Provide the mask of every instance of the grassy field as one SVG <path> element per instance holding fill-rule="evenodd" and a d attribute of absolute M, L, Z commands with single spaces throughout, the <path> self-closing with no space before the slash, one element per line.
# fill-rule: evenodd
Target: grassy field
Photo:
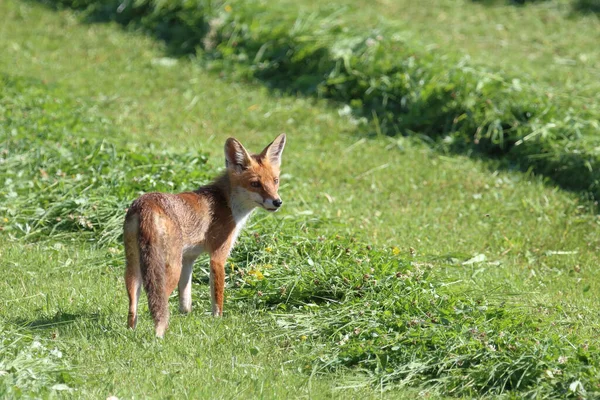
<path fill-rule="evenodd" d="M 584 12 L 583 1 L 571 0 L 556 0 L 534 1 L 519 5 L 510 0 L 475 1 L 469 0 L 446 1 L 442 0 L 426 0 L 417 3 L 409 0 L 381 0 L 373 1 L 351 0 L 339 0 L 331 10 L 338 18 L 356 25 L 375 29 L 390 26 L 397 35 L 420 44 L 429 51 L 440 51 L 453 57 L 468 57 L 477 65 L 485 65 L 521 78 L 524 84 L 536 87 L 543 83 L 545 91 L 572 101 L 576 99 L 591 107 L 598 107 L 598 97 L 600 81 L 600 49 L 595 44 L 595 39 L 600 33 L 600 20 L 596 14 Z M 308 13 L 324 9 L 318 1 L 284 2 L 286 7 L 297 7 Z"/>
<path fill-rule="evenodd" d="M 292 397 L 333 398 L 483 396 L 597 396 L 599 389 L 596 331 L 600 328 L 598 294 L 598 220 L 594 205 L 539 178 L 502 168 L 499 160 L 481 160 L 444 152 L 414 138 L 367 136 L 342 106 L 309 97 L 288 96 L 202 68 L 190 58 L 167 58 L 165 45 L 140 34 L 123 32 L 116 24 L 83 24 L 73 12 L 55 12 L 31 3 L 8 0 L 0 4 L 0 106 L 0 132 L 2 136 L 0 264 L 5 278 L 0 284 L 0 395 L 46 397 L 56 393 L 74 397 Z M 231 135 L 256 151 L 283 130 L 288 134 L 281 191 L 286 206 L 276 216 L 258 213 L 243 234 L 229 269 L 225 319 L 211 319 L 204 260 L 196 265 L 193 314 L 184 317 L 175 313 L 165 341 L 155 341 L 145 303 L 137 332 L 127 331 L 122 247 L 119 241 L 120 220 L 128 203 L 142 191 L 190 189 L 209 180 L 222 166 L 222 142 Z M 547 79 L 532 62 L 531 76 Z M 482 13 L 488 9 L 470 4 Z"/>
<path fill-rule="evenodd" d="M 134 32 L 143 32 L 164 42 L 170 56 L 191 56 L 204 68 L 236 81 L 240 80 L 264 85 L 277 92 L 336 101 L 360 128 L 363 135 L 418 136 L 428 139 L 444 150 L 459 154 L 475 154 L 502 160 L 502 168 L 530 171 L 551 179 L 563 188 L 588 193 L 600 199 L 600 160 L 598 135 L 600 112 L 593 98 L 583 92 L 596 93 L 593 76 L 594 66 L 574 84 L 578 91 L 572 91 L 568 71 L 560 68 L 546 78 L 534 79 L 522 70 L 501 68 L 504 57 L 489 57 L 488 63 L 463 57 L 470 47 L 465 39 L 463 49 L 429 46 L 400 30 L 394 19 L 365 20 L 357 7 L 317 7 L 302 3 L 273 5 L 260 0 L 223 2 L 218 0 L 171 0 L 163 2 L 148 0 L 124 4 L 114 0 L 40 0 L 53 9 L 71 8 L 78 10 L 81 20 L 93 23 L 113 21 Z M 499 20 L 512 21 L 514 5 L 494 6 L 490 3 L 484 8 L 468 2 L 459 4 L 469 16 L 495 12 Z M 527 34 L 536 35 L 535 22 L 541 18 L 540 10 L 528 2 L 522 17 L 517 19 Z M 490 31 L 486 24 L 463 16 L 464 26 L 469 32 L 467 41 Z M 593 37 L 596 28 L 593 17 L 579 16 L 580 30 Z M 570 30 L 576 30 L 558 4 L 545 2 Z M 587 57 L 586 41 L 571 46 Z M 455 2 L 429 4 L 431 9 L 442 9 Z M 524 40 L 519 40 L 514 36 L 515 48 L 528 48 Z M 552 34 L 549 27 L 540 31 L 548 36 Z M 440 31 L 448 30 L 444 24 L 440 24 Z M 547 59 L 551 49 L 542 53 Z M 521 62 L 516 56 L 511 64 Z"/>

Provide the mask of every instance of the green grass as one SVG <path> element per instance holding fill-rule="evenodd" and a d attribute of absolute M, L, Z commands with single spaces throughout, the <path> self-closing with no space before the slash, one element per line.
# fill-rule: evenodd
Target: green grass
<path fill-rule="evenodd" d="M 13 268 L 4 274 L 9 281 L 24 282 L 22 287 L 10 288 L 3 284 L 3 299 L 12 298 L 10 315 L 3 316 L 10 328 L 2 333 L 15 342 L 22 335 L 35 335 L 46 349 L 59 348 L 65 363 L 59 367 L 66 373 L 53 373 L 56 368 L 48 354 L 36 354 L 33 360 L 23 361 L 31 350 L 23 345 L 16 360 L 8 351 L 1 353 L 2 365 L 8 365 L 10 374 L 2 376 L 2 388 L 13 394 L 20 390 L 27 396 L 36 396 L 37 388 L 42 393 L 58 389 L 66 390 L 75 398 L 87 397 L 104 398 L 114 394 L 120 398 L 145 397 L 161 398 L 168 397 L 273 397 L 310 396 L 321 398 L 348 396 L 352 398 L 373 397 L 372 390 L 335 391 L 336 381 L 347 379 L 342 373 L 330 377 L 310 379 L 310 374 L 297 372 L 305 366 L 295 359 L 296 352 L 291 353 L 271 337 L 270 326 L 257 327 L 253 321 L 269 324 L 269 318 L 248 308 L 232 313 L 224 320 L 215 320 L 206 313 L 209 306 L 205 284 L 195 286 L 195 311 L 189 318 L 174 313 L 169 332 L 169 340 L 157 341 L 151 335 L 152 326 L 149 318 L 143 318 L 136 332 L 127 331 L 123 323 L 123 304 L 113 299 L 122 299 L 121 258 L 112 256 L 106 250 L 94 251 L 78 245 L 54 245 L 3 246 L 3 254 Z M 30 375 L 34 375 L 38 382 L 31 382 Z"/>
<path fill-rule="evenodd" d="M 595 343 L 598 320 L 598 219 L 592 205 L 535 177 L 496 169 L 497 163 L 443 153 L 410 138 L 364 137 L 363 127 L 328 103 L 310 98 L 278 95 L 258 86 L 223 79 L 183 58 L 173 66 L 163 60 L 165 47 L 141 35 L 123 32 L 113 25 L 81 25 L 73 14 L 10 0 L 0 5 L 0 40 L 2 84 L 0 105 L 2 145 L 0 222 L 3 281 L 0 285 L 2 336 L 22 344 L 13 351 L 26 358 L 35 337 L 47 351 L 36 355 L 33 371 L 41 377 L 34 386 L 18 385 L 27 396 L 48 396 L 53 387 L 75 397 L 260 397 L 413 397 L 422 390 L 435 398 L 439 395 L 492 396 L 508 389 L 508 396 L 583 395 L 578 380 L 591 398 L 598 392 L 598 361 Z M 149 316 L 144 311 L 137 332 L 125 329 L 126 297 L 122 281 L 123 257 L 118 238 L 119 216 L 139 191 L 188 189 L 201 184 L 222 167 L 222 144 L 227 136 L 236 136 L 251 149 L 258 149 L 283 130 L 288 134 L 281 191 L 286 207 L 275 216 L 258 213 L 241 238 L 229 269 L 225 319 L 210 319 L 204 263 L 198 262 L 194 288 L 194 312 L 186 317 L 175 313 L 165 341 L 154 341 Z M 15 382 L 30 381 L 25 363 L 0 376 L 2 389 L 15 396 Z M 15 357 L 0 352 L 0 366 Z M 63 354 L 59 360 L 49 352 L 56 347 Z"/>
<path fill-rule="evenodd" d="M 505 168 L 517 168 L 549 177 L 566 189 L 588 192 L 597 199 L 600 195 L 600 161 L 597 136 L 599 113 L 590 100 L 573 93 L 557 96 L 550 91 L 547 83 L 531 82 L 531 78 L 523 74 L 500 71 L 497 67 L 474 64 L 454 53 L 428 50 L 421 45 L 398 34 L 393 24 L 382 22 L 374 30 L 354 26 L 351 13 L 318 10 L 310 14 L 302 13 L 294 7 L 274 8 L 260 0 L 228 3 L 207 0 L 154 2 L 150 0 L 120 6 L 115 0 L 93 1 L 47 0 L 42 2 L 56 8 L 69 7 L 81 10 L 80 18 L 88 22 L 116 21 L 128 29 L 145 32 L 164 41 L 170 55 L 198 54 L 197 61 L 207 68 L 239 78 L 260 82 L 273 89 L 335 100 L 363 127 L 364 133 L 389 135 L 426 135 L 442 148 L 457 152 L 503 158 Z"/>
<path fill-rule="evenodd" d="M 3 324 L 0 328 L 0 370 L 2 374 L 0 382 L 0 394 L 3 398 L 45 396 L 53 392 L 61 392 L 71 390 L 64 382 L 71 379 L 69 371 L 70 365 L 64 361 L 62 352 L 43 339 L 36 335 L 25 334 L 12 327 Z"/>
<path fill-rule="evenodd" d="M 358 26 L 373 28 L 391 25 L 396 34 L 409 41 L 419 43 L 429 51 L 438 51 L 454 58 L 469 57 L 475 65 L 484 65 L 522 78 L 524 85 L 536 87 L 544 83 L 543 89 L 555 96 L 571 101 L 578 100 L 590 107 L 598 107 L 600 52 L 594 38 L 600 33 L 600 21 L 597 15 L 577 13 L 577 8 L 586 1 L 568 0 L 550 0 L 526 2 L 525 6 L 515 6 L 514 2 L 501 0 L 488 2 L 484 1 L 460 0 L 456 1 L 430 0 L 415 2 L 408 0 L 379 0 L 375 1 L 353 0 L 338 0 L 336 4 L 336 17 L 345 22 Z M 313 12 L 324 9 L 320 2 L 307 0 L 302 2 L 280 1 L 282 8 L 297 7 L 303 12 Z"/>

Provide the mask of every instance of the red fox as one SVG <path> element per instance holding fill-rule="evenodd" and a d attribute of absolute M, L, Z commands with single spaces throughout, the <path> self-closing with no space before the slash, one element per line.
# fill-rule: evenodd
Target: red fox
<path fill-rule="evenodd" d="M 154 321 L 156 337 L 163 337 L 168 325 L 168 298 L 177 285 L 179 290 L 179 309 L 186 314 L 191 311 L 191 280 L 193 263 L 204 251 L 210 255 L 210 287 L 213 316 L 221 316 L 223 311 L 225 263 L 240 231 L 255 208 L 260 207 L 272 212 L 277 211 L 283 203 L 278 194 L 281 157 L 286 141 L 286 134 L 281 134 L 259 154 L 252 155 L 234 138 L 227 139 L 225 146 L 226 170 L 215 181 L 194 191 L 177 194 L 147 193 L 135 200 L 127 212 L 124 225 L 124 240 L 126 260 L 125 282 L 129 298 L 128 326 L 134 330 L 137 322 L 137 306 L 142 284 L 147 292 L 150 311 Z"/>

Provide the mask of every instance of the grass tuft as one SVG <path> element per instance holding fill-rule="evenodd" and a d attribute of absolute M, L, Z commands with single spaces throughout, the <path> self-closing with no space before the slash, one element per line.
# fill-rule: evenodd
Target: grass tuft
<path fill-rule="evenodd" d="M 352 367 L 367 371 L 370 384 L 383 387 L 391 385 L 412 386 L 428 385 L 443 393 L 459 396 L 494 395 L 513 392 L 530 398 L 599 395 L 595 385 L 600 366 L 595 344 L 581 341 L 576 334 L 558 335 L 547 320 L 533 318 L 530 311 L 500 299 L 489 300 L 484 294 L 465 294 L 464 289 L 448 287 L 434 277 L 432 264 L 406 260 L 392 249 L 373 248 L 350 238 L 323 237 L 300 240 L 295 236 L 256 235 L 245 239 L 234 252 L 230 286 L 234 289 L 233 300 L 244 303 L 253 302 L 255 307 L 271 310 L 287 341 L 301 345 L 306 341 L 314 348 L 310 355 L 314 364 L 312 371 L 326 372 L 342 367 Z"/>

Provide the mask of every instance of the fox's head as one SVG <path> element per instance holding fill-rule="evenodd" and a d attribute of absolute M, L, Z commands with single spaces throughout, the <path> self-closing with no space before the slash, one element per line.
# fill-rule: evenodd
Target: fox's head
<path fill-rule="evenodd" d="M 225 152 L 227 172 L 232 188 L 232 194 L 236 196 L 236 201 L 242 203 L 248 208 L 260 206 L 269 211 L 277 211 L 282 204 L 282 201 L 278 194 L 281 157 L 286 141 L 286 134 L 281 134 L 259 154 L 249 154 L 239 141 L 230 137 L 225 144 Z"/>

